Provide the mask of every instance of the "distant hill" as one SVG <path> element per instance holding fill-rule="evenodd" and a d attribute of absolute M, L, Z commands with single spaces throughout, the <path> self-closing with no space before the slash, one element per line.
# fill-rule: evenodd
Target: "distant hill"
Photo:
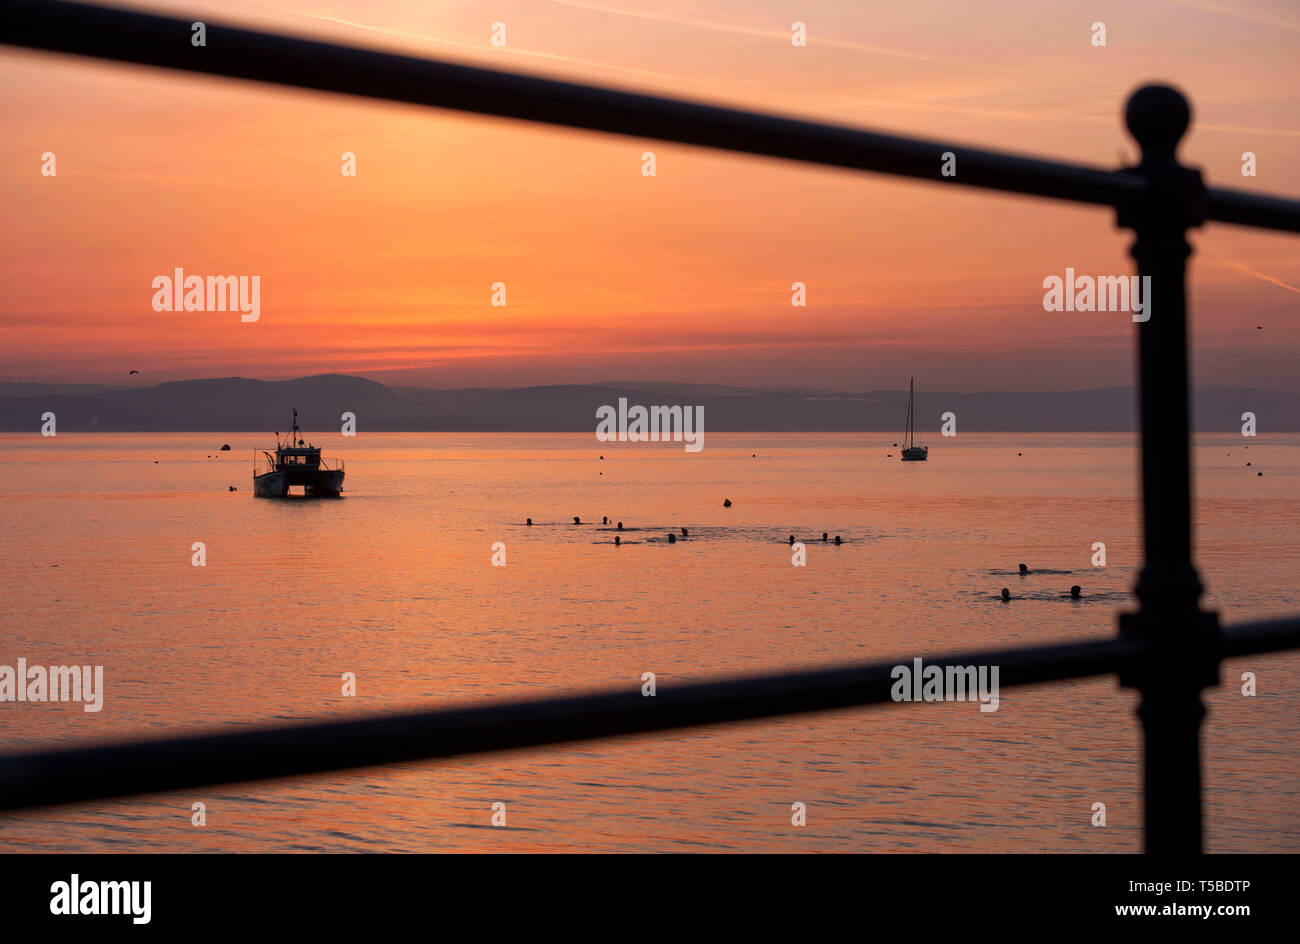
<path fill-rule="evenodd" d="M 321 375 L 286 381 L 265 381 L 236 378 L 184 381 L 129 388 L 82 385 L 0 384 L 0 431 L 37 431 L 43 412 L 55 412 L 59 431 L 284 431 L 296 406 L 305 430 L 337 427 L 343 412 L 355 413 L 360 431 L 594 431 L 596 408 L 626 397 L 631 405 L 704 405 L 706 431 L 902 431 L 906 406 L 906 390 L 855 393 L 779 390 L 639 381 L 589 385 L 554 385 L 513 389 L 479 388 L 437 390 L 415 387 L 389 387 L 357 376 Z M 959 431 L 1131 431 L 1135 426 L 1135 396 L 1131 387 L 1039 393 L 917 393 L 917 426 L 932 437 L 938 434 L 941 413 L 955 412 Z M 1224 387 L 1201 387 L 1194 398 L 1197 429 L 1204 431 L 1237 432 L 1243 411 L 1254 411 L 1261 432 L 1300 432 L 1300 392 Z"/>

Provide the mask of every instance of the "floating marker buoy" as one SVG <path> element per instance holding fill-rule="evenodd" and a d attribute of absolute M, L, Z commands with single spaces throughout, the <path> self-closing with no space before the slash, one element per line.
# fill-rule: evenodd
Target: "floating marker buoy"
<path fill-rule="evenodd" d="M 668 532 L 667 538 L 669 543 L 676 543 L 677 538 L 674 533 Z"/>
<path fill-rule="evenodd" d="M 1019 572 L 1022 576 L 1029 572 L 1027 566 L 1023 562 L 1018 565 Z"/>
<path fill-rule="evenodd" d="M 1081 594 L 1081 587 L 1078 585 L 1073 585 L 1070 589 L 1070 594 L 1073 599 L 1079 599 Z"/>
<path fill-rule="evenodd" d="M 731 507 L 732 506 L 732 502 L 728 499 L 724 499 L 724 501 L 723 506 L 727 508 Z"/>
<path fill-rule="evenodd" d="M 836 534 L 834 542 L 837 546 L 842 544 L 842 540 L 840 536 Z"/>
<path fill-rule="evenodd" d="M 1001 599 L 1005 602 L 1010 600 L 1010 593 L 1008 588 L 1002 588 L 1001 593 Z"/>

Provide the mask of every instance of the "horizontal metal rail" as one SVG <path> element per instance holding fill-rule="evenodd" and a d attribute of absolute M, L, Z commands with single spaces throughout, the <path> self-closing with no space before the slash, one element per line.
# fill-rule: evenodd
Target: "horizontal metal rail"
<path fill-rule="evenodd" d="M 547 699 L 496 703 L 432 711 L 396 713 L 366 719 L 261 727 L 257 730 L 151 740 L 0 756 L 0 810 L 96 800 L 122 796 L 376 765 L 442 758 L 853 707 L 892 701 L 893 669 L 900 664 L 911 667 L 913 655 L 904 660 L 810 671 L 658 686 L 656 696 L 643 696 L 637 683 L 616 691 Z M 1123 638 L 1043 647 L 1000 650 L 924 658 L 924 666 L 999 666 L 999 689 L 1118 672 L 1130 666 L 1141 652 L 1140 644 Z"/>
<path fill-rule="evenodd" d="M 394 763 L 426 760 L 863 706 L 892 701 L 895 666 L 911 664 L 911 655 L 904 660 L 820 670 L 661 686 L 654 697 L 644 697 L 636 685 L 613 692 L 416 712 L 394 713 L 372 718 L 263 727 L 251 732 L 240 731 L 0 755 L 0 811 Z M 1133 639 L 1108 640 L 922 658 L 925 666 L 999 666 L 999 689 L 1124 671 L 1138 662 L 1143 646 Z M 1224 656 L 1256 654 L 1300 646 L 1300 618 L 1237 625 L 1224 630 Z"/>
<path fill-rule="evenodd" d="M 1147 184 L 1135 173 L 1020 156 L 948 142 L 930 141 L 455 64 L 230 27 L 205 20 L 207 46 L 191 46 L 191 20 L 55 0 L 10 0 L 0 21 L 0 42 L 17 46 L 276 84 L 673 142 L 972 187 L 1118 207 L 1144 194 Z M 1300 201 L 1217 189 L 1210 193 L 1209 216 L 1223 222 L 1300 232 Z M 958 158 L 956 177 L 941 176 L 942 155 L 951 150 Z"/>
<path fill-rule="evenodd" d="M 1223 627 L 1222 632 L 1221 653 L 1226 658 L 1300 648 L 1300 617 L 1288 617 L 1247 623 Z"/>

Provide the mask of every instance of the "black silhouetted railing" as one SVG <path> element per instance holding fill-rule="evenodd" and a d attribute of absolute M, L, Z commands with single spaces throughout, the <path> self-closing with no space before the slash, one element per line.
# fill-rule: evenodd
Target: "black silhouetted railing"
<path fill-rule="evenodd" d="M 48 0 L 16 0 L 0 20 L 0 42 L 38 49 L 682 143 L 738 152 L 1113 207 L 1120 225 L 1137 233 L 1132 250 L 1140 275 L 1152 278 L 1147 321 L 1138 324 L 1144 561 L 1136 588 L 1139 610 L 1121 615 L 1118 636 L 1109 640 L 925 658 L 927 666 L 999 665 L 1001 687 L 1111 674 L 1140 691 L 1144 742 L 1145 847 L 1151 852 L 1199 852 L 1202 848 L 1200 751 L 1201 689 L 1217 683 L 1221 659 L 1300 647 L 1300 617 L 1220 627 L 1215 614 L 1199 609 L 1200 582 L 1192 561 L 1189 392 L 1185 286 L 1186 230 L 1208 220 L 1300 233 L 1300 202 L 1203 186 L 1199 172 L 1179 165 L 1175 151 L 1191 120 L 1188 102 L 1172 88 L 1148 85 L 1126 104 L 1126 124 L 1142 148 L 1139 166 L 1113 171 L 635 94 L 232 28 L 206 22 L 206 46 L 193 47 L 189 20 Z M 615 692 L 306 724 L 0 756 L 0 810 L 559 743 L 890 702 L 896 661 L 672 686 L 647 699 L 632 685 Z M 956 154 L 958 176 L 941 176 L 942 155 Z"/>

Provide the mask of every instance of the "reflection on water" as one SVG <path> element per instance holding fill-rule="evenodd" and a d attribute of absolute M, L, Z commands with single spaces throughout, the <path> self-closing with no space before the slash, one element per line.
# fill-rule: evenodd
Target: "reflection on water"
<path fill-rule="evenodd" d="M 1130 596 L 1138 550 L 1133 442 L 1126 436 L 965 434 L 942 442 L 923 465 L 886 458 L 888 435 L 714 434 L 698 456 L 668 445 L 599 443 L 582 435 L 376 434 L 320 441 L 349 464 L 345 499 L 331 502 L 254 500 L 248 455 L 264 436 L 227 434 L 0 436 L 0 586 L 5 598 L 2 663 L 104 664 L 104 711 L 88 715 L 75 705 L 0 704 L 5 748 L 286 720 L 640 684 L 642 672 L 655 671 L 660 699 L 683 680 L 791 666 L 813 666 L 1107 635 Z M 1129 851 L 1137 849 L 1139 763 L 1133 694 L 1107 679 L 1004 691 L 997 713 L 965 703 L 878 708 L 526 752 L 198 791 L 3 817 L 0 851 L 732 850 Z M 1300 655 L 1235 660 L 1206 699 L 1207 828 L 1212 851 L 1300 851 Z M 1211 604 L 1229 621 L 1300 610 L 1300 436 L 1261 440 L 1251 453 L 1262 479 L 1225 456 L 1236 437 L 1205 438 L 1198 450 L 1199 557 Z M 1259 674 L 1259 697 L 1240 696 L 1242 670 Z M 1092 802 L 1106 802 L 1110 826 L 1089 827 Z M 509 828 L 492 828 L 490 806 L 507 803 Z M 790 536 L 805 545 L 806 567 L 791 566 Z M 190 826 L 192 802 L 207 804 L 208 826 Z M 807 805 L 807 827 L 790 826 L 793 802 Z M 1095 541 L 1106 543 L 1108 567 L 1090 565 Z M 356 673 L 357 697 L 340 695 L 344 672 Z M 493 542 L 506 543 L 507 566 L 491 566 Z M 194 542 L 206 545 L 206 567 L 191 566 Z"/>

